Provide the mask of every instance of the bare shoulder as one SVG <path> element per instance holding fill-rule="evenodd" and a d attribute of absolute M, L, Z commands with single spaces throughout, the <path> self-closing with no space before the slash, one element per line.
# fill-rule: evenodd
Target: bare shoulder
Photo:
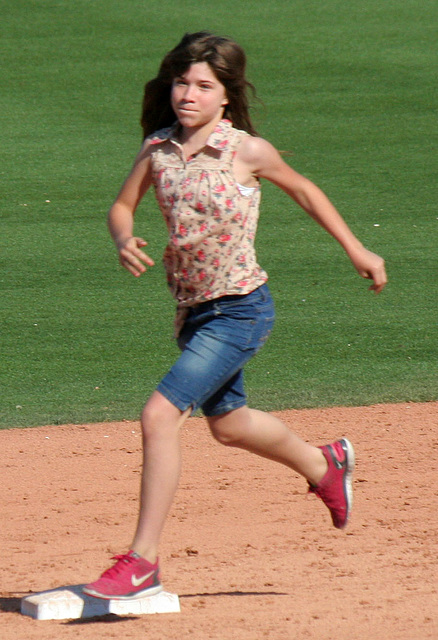
<path fill-rule="evenodd" d="M 244 137 L 237 151 L 238 159 L 249 166 L 254 174 L 260 173 L 267 165 L 271 166 L 278 162 L 282 162 L 281 156 L 274 146 L 264 138 L 252 136 L 249 135 Z"/>
<path fill-rule="evenodd" d="M 137 170 L 148 171 L 150 167 L 151 163 L 151 158 L 153 146 L 148 138 L 143 143 L 140 149 L 135 158 L 132 169 L 133 172 Z"/>
<path fill-rule="evenodd" d="M 139 158 L 143 158 L 150 157 L 152 151 L 154 147 L 152 143 L 151 138 L 149 137 L 144 140 L 141 147 L 137 157 Z"/>
<path fill-rule="evenodd" d="M 273 145 L 264 138 L 247 135 L 243 139 L 238 149 L 239 156 L 248 161 L 263 157 L 267 153 L 278 153 Z"/>
<path fill-rule="evenodd" d="M 118 196 L 118 199 L 128 203 L 134 211 L 141 198 L 148 189 L 152 181 L 151 148 L 149 141 L 145 141 L 142 146 L 135 159 L 128 175 L 123 184 Z"/>

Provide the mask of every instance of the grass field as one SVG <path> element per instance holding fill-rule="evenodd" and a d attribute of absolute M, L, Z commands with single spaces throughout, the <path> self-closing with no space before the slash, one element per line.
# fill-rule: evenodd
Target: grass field
<path fill-rule="evenodd" d="M 248 52 L 250 76 L 264 105 L 255 106 L 254 117 L 261 134 L 288 153 L 287 160 L 324 189 L 365 245 L 386 257 L 390 284 L 379 298 L 370 294 L 338 246 L 279 191 L 265 184 L 258 246 L 259 260 L 269 273 L 279 318 L 272 340 L 248 368 L 247 383 L 251 404 L 268 409 L 437 400 L 437 333 L 436 202 L 436 2 L 400 2 L 283 1 L 240 3 L 94 0 L 20 0 L 2 4 L 2 90 L 0 94 L 1 158 L 1 372 L 0 427 L 5 427 L 134 418 L 177 352 L 171 338 L 173 303 L 166 290 L 160 258 L 166 235 L 150 193 L 138 212 L 138 234 L 147 238 L 157 266 L 139 281 L 119 269 L 105 226 L 105 215 L 142 140 L 138 120 L 144 82 L 154 74 L 164 53 L 186 32 L 205 28 L 235 37 Z"/>

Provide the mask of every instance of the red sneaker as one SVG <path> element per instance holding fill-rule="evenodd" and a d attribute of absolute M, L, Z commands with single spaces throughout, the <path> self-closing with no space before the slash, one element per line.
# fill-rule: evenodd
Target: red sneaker
<path fill-rule="evenodd" d="M 331 513 L 333 524 L 336 528 L 342 529 L 347 525 L 353 501 L 352 488 L 352 474 L 354 469 L 355 461 L 354 449 L 350 442 L 344 438 L 332 444 L 320 447 L 328 463 L 328 470 L 318 485 L 314 486 L 309 484 L 309 492 L 314 493 L 320 497 L 329 509 Z"/>
<path fill-rule="evenodd" d="M 154 564 L 152 564 L 131 550 L 128 554 L 115 556 L 113 559 L 117 561 L 115 565 L 103 573 L 101 577 L 96 581 L 83 587 L 83 592 L 88 595 L 103 599 L 113 600 L 137 599 L 158 593 L 163 589 L 160 581 L 158 561 Z"/>

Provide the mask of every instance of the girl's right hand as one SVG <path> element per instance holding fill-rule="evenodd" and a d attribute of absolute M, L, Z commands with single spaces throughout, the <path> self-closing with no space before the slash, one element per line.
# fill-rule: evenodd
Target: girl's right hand
<path fill-rule="evenodd" d="M 119 260 L 120 264 L 136 277 L 139 277 L 142 273 L 146 272 L 146 266 L 154 266 L 154 261 L 140 248 L 147 246 L 147 242 L 143 239 L 139 237 L 131 237 L 117 244 L 119 255 Z"/>

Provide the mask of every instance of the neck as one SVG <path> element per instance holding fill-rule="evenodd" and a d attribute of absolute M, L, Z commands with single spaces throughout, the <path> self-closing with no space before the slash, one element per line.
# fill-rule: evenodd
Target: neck
<path fill-rule="evenodd" d="M 221 120 L 222 116 L 199 127 L 185 127 L 181 126 L 178 136 L 179 140 L 184 147 L 192 149 L 200 149 L 204 147 L 209 137 Z"/>

